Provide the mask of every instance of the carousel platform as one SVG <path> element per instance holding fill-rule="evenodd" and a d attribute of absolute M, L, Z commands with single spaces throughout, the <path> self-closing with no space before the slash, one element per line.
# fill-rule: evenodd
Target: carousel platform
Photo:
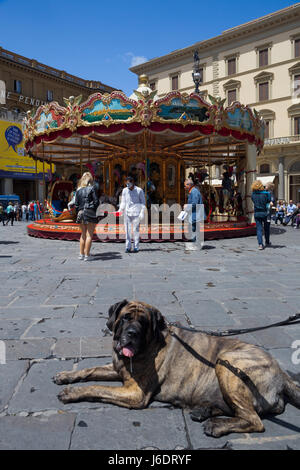
<path fill-rule="evenodd" d="M 27 227 L 28 235 L 39 238 L 62 240 L 79 240 L 80 236 L 80 226 L 75 223 L 54 222 L 50 218 L 46 218 L 30 223 Z M 243 218 L 239 218 L 238 220 L 209 222 L 204 224 L 204 239 L 209 240 L 231 238 L 256 235 L 256 228 L 255 224 L 250 224 Z M 182 224 L 157 224 L 147 225 L 141 224 L 140 228 L 141 242 L 168 242 L 185 241 Z M 122 224 L 102 224 L 97 224 L 93 240 L 96 242 L 125 242 L 125 232 Z"/>

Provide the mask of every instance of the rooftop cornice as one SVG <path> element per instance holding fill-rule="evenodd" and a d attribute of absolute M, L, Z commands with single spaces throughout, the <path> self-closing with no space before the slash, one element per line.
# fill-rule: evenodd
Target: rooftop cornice
<path fill-rule="evenodd" d="M 300 3 L 296 3 L 296 4 L 269 14 L 254 20 L 224 31 L 219 35 L 212 38 L 195 43 L 182 49 L 178 49 L 168 54 L 150 60 L 142 64 L 130 68 L 130 71 L 137 74 L 144 73 L 151 70 L 155 66 L 166 64 L 187 56 L 191 56 L 196 48 L 200 52 L 232 41 L 235 41 L 239 38 L 247 37 L 260 31 L 265 31 L 279 25 L 291 23 L 294 23 L 298 17 L 300 21 Z"/>
<path fill-rule="evenodd" d="M 43 64 L 39 62 L 34 59 L 30 59 L 8 50 L 4 49 L 0 46 L 0 59 L 7 63 L 10 63 L 33 73 L 37 73 L 41 75 L 45 75 L 59 81 L 66 81 L 75 86 L 89 90 L 105 90 L 108 92 L 114 91 L 116 89 L 112 87 L 103 83 L 98 80 L 86 80 L 68 73 L 66 71 L 60 70 L 50 66 Z"/>

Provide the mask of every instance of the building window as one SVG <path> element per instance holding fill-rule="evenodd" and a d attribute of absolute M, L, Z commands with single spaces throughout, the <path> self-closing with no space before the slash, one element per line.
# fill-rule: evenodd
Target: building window
<path fill-rule="evenodd" d="M 267 66 L 269 61 L 268 60 L 268 48 L 263 49 L 259 50 L 259 67 Z"/>
<path fill-rule="evenodd" d="M 227 94 L 227 98 L 228 104 L 229 105 L 236 101 L 237 101 L 237 90 L 235 89 L 231 89 L 233 90 L 228 90 Z"/>
<path fill-rule="evenodd" d="M 265 101 L 269 99 L 269 82 L 265 82 L 263 83 L 259 83 L 259 101 Z"/>
<path fill-rule="evenodd" d="M 296 39 L 295 38 L 294 45 L 294 54 L 295 58 L 298 57 L 300 57 L 300 38 Z"/>
<path fill-rule="evenodd" d="M 296 74 L 298 75 L 294 75 L 294 84 L 293 89 L 294 93 L 300 94 L 300 74 Z"/>
<path fill-rule="evenodd" d="M 265 164 L 261 164 L 260 167 L 260 174 L 269 174 L 270 172 L 270 165 L 266 163 Z"/>
<path fill-rule="evenodd" d="M 49 102 L 53 101 L 53 91 L 49 90 L 47 90 L 47 98 L 46 96 L 47 101 L 51 101 Z"/>
<path fill-rule="evenodd" d="M 19 93 L 23 92 L 22 91 L 22 82 L 19 80 L 14 80 L 14 92 Z"/>
<path fill-rule="evenodd" d="M 179 84 L 178 75 L 175 75 L 171 77 L 171 82 L 172 90 L 178 90 L 179 86 L 178 86 Z"/>
<path fill-rule="evenodd" d="M 294 135 L 300 135 L 300 116 L 296 116 L 295 118 L 294 116 Z"/>
<path fill-rule="evenodd" d="M 264 138 L 267 139 L 270 137 L 270 122 L 269 120 L 265 120 Z"/>
<path fill-rule="evenodd" d="M 236 74 L 236 58 L 230 58 L 232 59 L 228 59 L 227 64 L 227 71 L 228 75 L 231 75 Z"/>

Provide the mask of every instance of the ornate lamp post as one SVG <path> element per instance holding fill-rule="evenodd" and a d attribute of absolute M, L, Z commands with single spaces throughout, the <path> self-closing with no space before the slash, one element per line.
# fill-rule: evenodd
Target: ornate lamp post
<path fill-rule="evenodd" d="M 197 49 L 194 53 L 194 70 L 192 74 L 193 80 L 195 84 L 195 93 L 199 93 L 199 85 L 201 84 L 202 80 L 202 78 L 200 70 L 200 61 Z"/>

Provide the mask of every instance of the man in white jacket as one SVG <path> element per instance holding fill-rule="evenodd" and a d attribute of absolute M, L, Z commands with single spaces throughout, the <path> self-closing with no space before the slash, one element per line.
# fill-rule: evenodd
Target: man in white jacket
<path fill-rule="evenodd" d="M 119 211 L 124 213 L 124 223 L 126 235 L 126 251 L 127 253 L 131 251 L 131 231 L 133 231 L 134 245 L 134 252 L 139 252 L 139 242 L 140 238 L 139 227 L 141 221 L 144 217 L 145 207 L 145 196 L 143 190 L 135 185 L 132 177 L 128 176 L 126 179 L 126 187 L 123 189 L 121 197 L 121 203 L 119 209 Z"/>

